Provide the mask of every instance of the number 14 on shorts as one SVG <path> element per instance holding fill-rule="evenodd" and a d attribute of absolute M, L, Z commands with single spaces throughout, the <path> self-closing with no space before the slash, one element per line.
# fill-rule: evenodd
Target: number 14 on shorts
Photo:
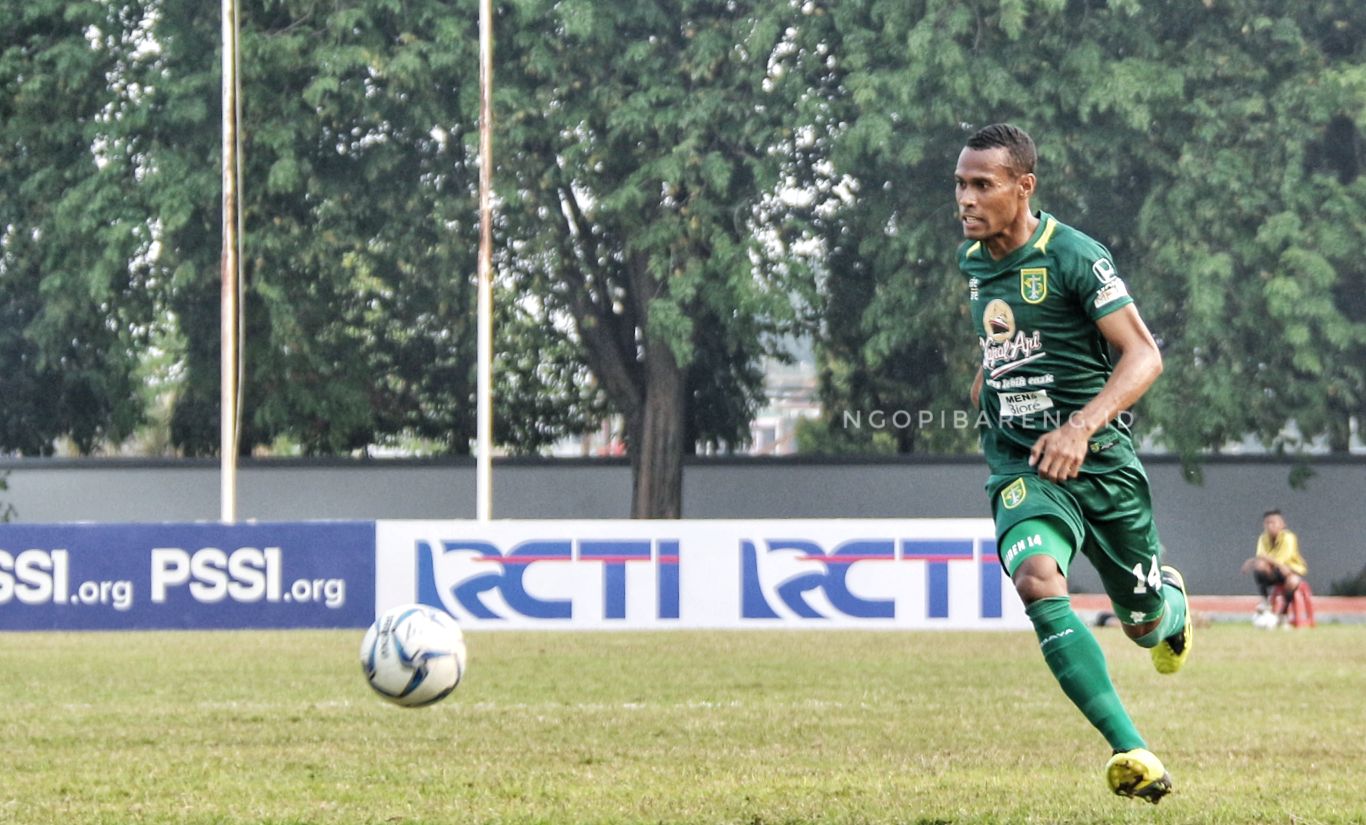
<path fill-rule="evenodd" d="M 1157 556 L 1153 555 L 1151 559 L 1151 564 L 1146 576 L 1143 570 L 1143 566 L 1141 562 L 1135 564 L 1132 571 L 1138 582 L 1133 590 L 1134 594 L 1145 594 L 1151 589 L 1156 590 L 1160 588 L 1161 582 L 1160 570 Z"/>

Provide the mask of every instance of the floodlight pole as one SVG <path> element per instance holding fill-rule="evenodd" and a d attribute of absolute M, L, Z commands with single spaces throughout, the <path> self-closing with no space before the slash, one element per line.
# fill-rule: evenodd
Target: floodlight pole
<path fill-rule="evenodd" d="M 233 524 L 237 518 L 237 453 L 239 441 L 240 345 L 240 228 L 240 140 L 238 130 L 240 115 L 238 63 L 239 52 L 238 35 L 240 27 L 236 0 L 222 0 L 221 12 L 222 40 L 221 47 L 222 131 L 221 138 L 222 208 L 221 295 L 220 318 L 220 456 L 221 462 L 220 521 Z"/>
<path fill-rule="evenodd" d="M 480 38 L 480 165 L 479 188 L 480 232 L 477 274 L 477 447 L 476 512 L 478 521 L 486 521 L 492 517 L 492 363 L 493 346 L 492 325 L 492 91 L 493 71 L 492 0 L 480 0 L 479 34 Z"/>

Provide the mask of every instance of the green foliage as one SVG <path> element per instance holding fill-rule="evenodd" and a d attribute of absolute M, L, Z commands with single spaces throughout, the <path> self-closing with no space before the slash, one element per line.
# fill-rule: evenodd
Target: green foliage
<path fill-rule="evenodd" d="M 1366 566 L 1356 576 L 1335 580 L 1331 583 L 1329 595 L 1333 596 L 1356 597 L 1366 596 Z"/>
<path fill-rule="evenodd" d="M 499 25 L 498 244 L 498 436 L 514 451 L 532 451 L 603 414 L 605 400 L 630 417 L 644 402 L 651 376 L 635 345 L 666 351 L 687 384 L 686 440 L 737 445 L 762 395 L 758 360 L 793 313 L 775 263 L 757 267 L 756 210 L 776 185 L 771 116 L 765 116 L 765 60 L 783 29 L 763 3 L 737 7 L 532 2 L 507 8 Z M 333 5 L 309 0 L 255 0 L 242 7 L 246 358 L 244 449 L 284 441 L 312 454 L 415 440 L 465 453 L 473 427 L 473 277 L 476 240 L 477 17 L 433 0 Z M 127 388 L 146 366 L 130 333 L 175 347 L 170 441 L 190 455 L 218 449 L 219 18 L 184 0 L 148 0 L 104 11 L 94 6 L 55 23 L 33 10 L 24 17 L 51 42 L 51 64 L 80 78 L 39 74 L 41 80 L 80 88 L 62 112 L 16 108 L 62 101 L 62 96 L 16 82 L 34 67 L 28 30 L 18 26 L 8 36 L 27 51 L 11 58 L 5 102 L 33 133 L 7 139 L 35 156 L 32 168 L 5 170 L 14 188 L 47 186 L 6 218 L 17 238 L 44 201 L 70 206 L 42 230 L 70 243 L 38 244 L 31 264 L 20 260 L 18 242 L 7 243 L 6 272 L 32 271 L 21 297 L 36 307 L 10 326 L 34 355 L 14 354 L 43 367 L 58 342 L 75 340 L 103 359 L 83 372 L 69 354 L 49 380 L 124 382 L 97 389 L 126 406 L 107 411 L 82 396 L 80 409 L 103 429 L 74 433 L 81 449 L 131 433 L 151 401 Z M 73 427 L 46 409 L 15 418 L 53 422 L 16 448 L 34 452 Z M 70 325 L 105 321 L 112 310 L 121 310 L 117 346 Z M 118 274 L 139 279 L 127 289 L 127 309 L 111 300 L 106 281 Z M 576 197 L 583 223 L 570 228 L 560 209 L 566 192 Z M 55 118 L 72 131 L 40 146 L 43 124 Z M 597 313 L 584 312 L 582 289 L 574 274 L 592 281 Z M 52 404 L 38 388 L 18 387 L 16 395 Z M 92 144 L 113 161 L 93 170 Z"/>
<path fill-rule="evenodd" d="M 1217 57 L 1186 69 L 1198 81 L 1198 97 L 1175 108 L 1172 115 L 1198 132 L 1198 141 L 1165 135 L 1176 164 L 1171 178 L 1149 192 L 1139 220 L 1162 280 L 1154 325 L 1165 333 L 1169 372 L 1154 393 L 1153 413 L 1165 441 L 1185 452 L 1214 447 L 1252 432 L 1271 445 L 1294 449 L 1321 435 L 1334 450 L 1346 450 L 1349 417 L 1361 414 L 1366 397 L 1361 365 L 1366 354 L 1366 332 L 1357 295 L 1366 282 L 1359 252 L 1366 193 L 1359 177 L 1327 174 L 1320 160 L 1331 125 L 1345 114 L 1362 112 L 1366 96 L 1339 83 L 1341 76 L 1360 73 L 1361 45 L 1344 50 L 1334 43 L 1334 30 L 1361 30 L 1362 14 L 1331 4 L 1292 10 L 1247 2 L 1183 34 L 1175 43 L 1189 53 Z M 1284 430 L 1293 421 L 1299 432 Z"/>
<path fill-rule="evenodd" d="M 841 418 L 801 419 L 796 424 L 796 436 L 797 452 L 804 455 L 858 455 L 895 454 L 897 445 L 895 438 L 888 431 L 877 431 L 871 428 L 861 428 L 846 426 L 845 419 Z"/>
<path fill-rule="evenodd" d="M 262 0 L 242 5 L 242 43 L 247 377 L 243 449 L 284 440 L 309 453 L 335 453 L 416 439 L 439 445 L 442 452 L 468 452 L 474 425 L 473 277 L 477 242 L 473 133 L 477 106 L 475 25 L 434 0 L 399 5 L 379 0 L 344 7 L 307 0 Z M 0 352 L 8 352 L 0 446 L 28 453 L 49 452 L 53 438 L 68 434 L 82 451 L 127 437 L 151 410 L 169 401 L 170 442 L 186 454 L 212 454 L 218 449 L 219 339 L 219 18 L 184 0 L 152 0 L 108 5 L 30 4 L 1 40 L 2 190 L 0 225 L 7 227 L 0 266 L 5 310 Z M 514 450 L 533 450 L 583 426 L 600 411 L 599 395 L 581 381 L 582 360 L 562 342 L 547 342 L 543 317 L 529 322 L 517 295 L 501 294 L 498 350 L 517 354 L 499 364 L 500 434 Z M 177 364 L 161 371 L 155 397 L 136 389 L 151 361 Z M 147 351 L 150 339 L 171 350 Z"/>
<path fill-rule="evenodd" d="M 17 517 L 17 511 L 11 503 L 7 502 L 0 502 L 0 523 L 6 523 L 11 521 Z M 0 472 L 0 492 L 5 492 L 9 490 L 9 482 L 10 471 Z"/>
<path fill-rule="evenodd" d="M 792 62 L 812 93 L 801 103 L 808 143 L 801 185 L 818 195 L 807 211 L 822 238 L 825 269 L 820 335 L 827 408 L 936 410 L 963 406 L 974 363 L 972 321 L 962 315 L 962 286 L 951 256 L 957 243 L 949 177 L 962 140 L 976 127 L 1008 119 L 1030 130 L 1040 145 L 1041 205 L 1110 246 L 1165 354 L 1167 371 L 1140 411 L 1139 424 L 1188 457 L 1255 434 L 1269 445 L 1296 449 L 1318 437 L 1345 451 L 1350 417 L 1366 411 L 1366 271 L 1359 251 L 1366 242 L 1366 179 L 1359 175 L 1366 95 L 1363 48 L 1366 14 L 1357 3 L 1290 5 L 1253 0 L 1222 3 L 892 2 L 807 3 Z M 971 440 L 946 438 L 931 446 L 924 432 L 902 434 L 899 450 L 964 449 Z"/>
<path fill-rule="evenodd" d="M 367 9 L 289 0 L 244 6 L 242 39 L 247 308 L 246 446 L 288 436 L 307 453 L 333 454 L 409 437 L 435 438 L 450 452 L 466 452 L 473 429 L 473 255 L 477 229 L 469 192 L 476 173 L 459 135 L 471 127 L 474 108 L 460 99 L 460 71 L 474 56 L 465 28 L 447 26 L 446 7 L 435 3 L 408 4 L 405 14 L 381 2 Z M 204 337 L 217 313 L 217 168 L 200 160 L 217 158 L 218 119 L 204 116 L 194 101 L 216 99 L 216 67 L 194 56 L 212 54 L 219 23 L 192 4 L 167 3 L 155 31 L 164 58 L 150 68 L 165 91 L 150 119 L 160 130 L 183 114 L 192 120 L 167 135 L 153 156 L 159 171 L 149 182 L 162 207 L 188 205 L 192 216 L 167 232 L 159 265 L 178 274 L 169 301 L 183 327 L 192 331 L 185 354 L 187 374 L 172 422 L 176 440 L 188 453 L 216 450 L 218 375 L 216 336 Z"/>
<path fill-rule="evenodd" d="M 782 159 L 772 151 L 784 129 L 783 101 L 765 64 L 779 43 L 788 7 L 776 3 L 524 2 L 510 3 L 500 23 L 497 76 L 498 171 L 506 237 L 516 239 L 499 260 L 520 294 L 534 296 L 547 323 L 560 319 L 567 337 L 577 343 L 613 410 L 625 417 L 629 440 L 639 449 L 645 438 L 645 407 L 682 380 L 681 408 L 655 406 L 656 413 L 686 423 L 682 444 L 736 445 L 748 439 L 748 424 L 763 397 L 759 359 L 775 351 L 777 337 L 791 328 L 796 315 L 791 260 L 758 241 L 766 206 L 778 186 Z"/>
<path fill-rule="evenodd" d="M 137 92 L 120 83 L 126 66 L 118 49 L 96 34 L 121 26 L 120 15 L 138 16 L 137 2 L 119 8 L 94 3 L 73 4 L 45 1 L 10 5 L 0 35 L 0 363 L 0 449 L 33 454 L 51 453 L 54 439 L 67 435 L 80 449 L 129 434 L 140 418 L 133 376 L 150 306 L 147 289 L 150 272 L 144 262 L 151 240 L 134 198 L 124 196 L 135 184 L 131 147 L 117 136 L 119 118 Z"/>
<path fill-rule="evenodd" d="M 1366 9 L 1358 2 L 1011 0 L 751 0 L 727 3 L 627 0 L 511 0 L 499 7 L 496 104 L 499 439 L 515 451 L 532 451 L 612 410 L 639 442 L 651 398 L 687 444 L 740 445 L 762 396 L 759 360 L 799 326 L 815 337 L 828 420 L 852 411 L 951 413 L 964 409 L 977 354 L 957 272 L 950 171 L 965 136 L 982 124 L 1011 119 L 1040 141 L 1041 205 L 1109 245 L 1164 351 L 1167 371 L 1140 409 L 1139 425 L 1188 461 L 1249 436 L 1292 453 L 1315 441 L 1342 452 L 1366 410 L 1366 176 L 1361 175 L 1366 114 Z M 473 299 L 478 81 L 476 11 L 432 0 L 250 0 L 242 8 L 248 364 L 244 447 L 289 442 L 312 454 L 415 441 L 466 453 L 473 428 Z M 218 449 L 219 18 L 187 0 L 39 1 L 13 5 L 0 40 L 0 450 L 43 455 L 63 436 L 86 452 L 164 421 L 175 449 L 193 455 Z M 913 427 L 811 440 L 830 449 L 972 450 L 972 428 Z"/>

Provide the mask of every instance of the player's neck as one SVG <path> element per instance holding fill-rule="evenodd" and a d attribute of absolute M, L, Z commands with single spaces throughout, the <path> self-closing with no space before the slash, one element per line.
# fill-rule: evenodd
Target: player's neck
<path fill-rule="evenodd" d="M 994 260 L 1000 260 L 1006 257 L 1024 245 L 1035 232 L 1039 224 L 1039 219 L 1027 203 L 1021 215 L 1000 233 L 987 239 L 983 245 Z"/>

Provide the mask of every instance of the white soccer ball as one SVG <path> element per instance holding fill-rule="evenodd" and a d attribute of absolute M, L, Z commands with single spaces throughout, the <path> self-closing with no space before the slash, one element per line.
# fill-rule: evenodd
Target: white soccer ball
<path fill-rule="evenodd" d="M 405 604 L 386 611 L 367 630 L 360 647 L 361 664 L 369 686 L 386 699 L 403 707 L 419 707 L 432 704 L 446 697 L 460 684 L 466 668 L 467 652 L 462 630 L 456 621 L 444 611 L 420 604 Z"/>
<path fill-rule="evenodd" d="M 1266 630 L 1275 630 L 1278 624 L 1278 615 L 1269 611 L 1259 611 L 1254 616 L 1252 623 L 1255 628 Z"/>

